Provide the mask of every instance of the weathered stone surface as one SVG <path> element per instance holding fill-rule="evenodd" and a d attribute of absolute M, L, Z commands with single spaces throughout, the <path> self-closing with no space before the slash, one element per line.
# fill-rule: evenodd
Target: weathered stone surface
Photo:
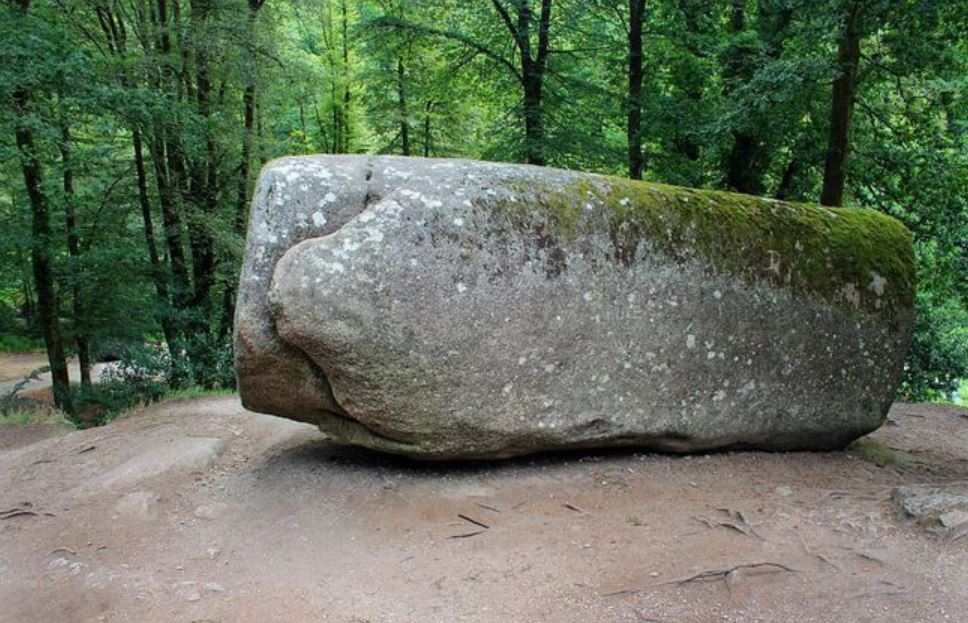
<path fill-rule="evenodd" d="M 254 200 L 236 317 L 236 349 L 241 396 L 247 408 L 315 423 L 336 441 L 427 458 L 502 457 L 554 448 L 633 445 L 671 451 L 694 451 L 718 448 L 816 449 L 837 448 L 881 425 L 898 382 L 911 332 L 914 276 L 910 235 L 897 221 L 873 211 L 828 209 L 717 192 L 689 190 L 553 169 L 468 161 L 346 156 L 289 158 L 270 163 L 261 174 Z"/>
<path fill-rule="evenodd" d="M 968 526 L 968 496 L 963 492 L 936 487 L 914 485 L 895 488 L 891 495 L 895 503 L 906 516 L 914 519 L 929 531 L 941 534 L 950 534 Z"/>

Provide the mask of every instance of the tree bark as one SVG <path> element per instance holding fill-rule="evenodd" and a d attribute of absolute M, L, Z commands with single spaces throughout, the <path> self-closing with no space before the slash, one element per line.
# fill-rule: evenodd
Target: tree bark
<path fill-rule="evenodd" d="M 76 206 L 73 178 L 73 167 L 70 148 L 71 135 L 69 126 L 66 121 L 61 120 L 61 140 L 58 146 L 61 155 L 62 173 L 62 185 L 64 196 L 64 219 L 69 255 L 72 261 L 71 284 L 74 330 L 74 340 L 77 351 L 79 366 L 81 385 L 88 388 L 91 386 L 91 359 L 90 346 L 86 328 L 87 314 L 83 290 L 80 283 L 80 271 L 78 265 L 80 261 L 80 247 L 77 229 Z"/>
<path fill-rule="evenodd" d="M 342 124 L 343 138 L 343 153 L 350 153 L 350 148 L 351 136 L 349 118 L 351 96 L 350 87 L 350 80 L 348 35 L 347 0 L 342 0 L 341 5 L 342 31 L 342 44 L 343 66 L 344 85 L 343 100 L 343 111 L 344 119 Z"/>
<path fill-rule="evenodd" d="M 153 162 L 161 209 L 166 249 L 171 269 L 172 281 L 171 293 L 172 305 L 177 310 L 185 309 L 190 292 L 190 283 L 187 263 L 182 240 L 182 225 L 178 207 L 184 193 L 182 189 L 183 183 L 181 153 L 177 137 L 169 137 L 165 127 L 162 123 L 156 121 L 149 144 L 149 153 Z M 156 0 L 157 36 L 157 48 L 163 57 L 157 88 L 168 91 L 171 96 L 178 97 L 180 81 L 172 69 L 172 48 L 167 0 Z M 182 337 L 181 322 L 178 322 L 178 338 Z M 177 349 L 177 344 L 169 344 L 170 348 Z"/>
<path fill-rule="evenodd" d="M 858 8 L 855 2 L 849 2 L 841 40 L 839 44 L 837 62 L 839 74 L 834 81 L 831 102 L 828 145 L 820 203 L 827 206 L 842 206 L 846 175 L 846 169 L 849 150 L 849 138 L 852 114 L 855 100 L 856 77 L 860 56 L 861 33 L 858 27 Z"/>
<path fill-rule="evenodd" d="M 428 100 L 425 105 L 423 128 L 423 157 L 430 157 L 432 140 L 431 131 L 431 115 L 434 105 L 434 101 Z"/>
<path fill-rule="evenodd" d="M 545 165 L 543 112 L 542 108 L 543 80 L 549 49 L 550 22 L 552 7 L 552 0 L 541 0 L 541 6 L 538 22 L 538 41 L 537 50 L 533 51 L 531 43 L 531 30 L 533 18 L 529 0 L 516 0 L 517 13 L 515 22 L 500 0 L 492 0 L 493 5 L 510 33 L 520 54 L 520 64 L 521 72 L 519 76 L 523 91 L 523 112 L 525 131 L 524 151 L 527 164 Z"/>
<path fill-rule="evenodd" d="M 402 147 L 402 155 L 406 156 L 410 156 L 409 120 L 408 118 L 405 83 L 405 70 L 404 63 L 402 58 L 398 58 L 397 65 L 397 84 L 398 106 L 398 113 L 400 121 L 400 132 Z"/>
<path fill-rule="evenodd" d="M 43 168 L 39 159 L 30 117 L 30 109 L 33 97 L 31 90 L 26 85 L 16 85 L 12 95 L 15 118 L 15 139 L 20 158 L 22 173 L 31 208 L 32 228 L 31 262 L 37 297 L 37 309 L 51 371 L 53 396 L 55 405 L 70 414 L 74 413 L 70 390 L 67 363 L 62 342 L 58 314 L 58 302 L 55 289 L 52 261 L 52 238 L 50 226 L 48 201 L 43 189 Z M 25 18 L 30 6 L 30 0 L 16 0 L 21 14 Z"/>
<path fill-rule="evenodd" d="M 233 229 L 238 236 L 245 237 L 246 219 L 249 192 L 249 183 L 255 121 L 256 81 L 254 62 L 251 56 L 244 60 L 243 117 L 243 136 L 240 159 L 239 175 L 236 193 L 236 202 Z M 233 321 L 235 306 L 236 284 L 234 280 L 225 284 L 222 305 L 222 316 L 218 334 L 222 337 L 227 336 Z M 255 36 L 255 27 L 258 13 L 266 0 L 248 0 L 248 12 L 246 24 L 246 35 L 251 42 Z"/>
<path fill-rule="evenodd" d="M 696 0 L 679 0 L 678 9 L 683 15 L 688 34 L 685 42 L 685 46 L 688 52 L 695 56 L 701 55 L 699 48 L 695 43 L 701 33 L 700 15 L 701 9 L 697 4 Z M 699 160 L 701 154 L 700 147 L 693 135 L 682 135 L 674 138 L 673 145 L 684 157 L 693 162 Z M 698 110 L 701 105 L 702 95 L 702 76 L 698 74 L 688 76 L 684 90 L 687 98 L 690 102 L 693 110 Z"/>
<path fill-rule="evenodd" d="M 207 123 L 211 116 L 212 96 L 212 86 L 209 53 L 205 42 L 194 46 L 195 73 L 196 85 L 195 90 L 198 114 L 206 122 L 205 137 L 205 162 L 196 162 L 190 169 L 190 199 L 195 201 L 197 212 L 197 218 L 189 220 L 189 244 L 192 256 L 193 290 L 190 305 L 193 313 L 191 320 L 194 331 L 205 331 L 208 317 L 207 308 L 209 294 L 213 285 L 216 260 L 210 221 L 216 210 L 218 175 L 216 147 L 212 130 Z M 203 32 L 215 7 L 210 0 L 195 0 L 191 5 L 191 16 L 195 40 L 199 39 L 199 33 Z"/>
<path fill-rule="evenodd" d="M 642 179 L 643 163 L 641 128 L 643 65 L 642 33 L 646 4 L 646 0 L 629 0 L 628 63 L 628 92 L 627 131 L 629 175 L 630 179 Z"/>
<path fill-rule="evenodd" d="M 144 160 L 143 149 L 143 141 L 140 128 L 135 125 L 132 129 L 132 137 L 134 150 L 139 202 L 146 245 L 148 252 L 152 278 L 160 311 L 160 322 L 167 346 L 171 350 L 177 343 L 178 337 L 177 330 L 170 316 L 170 310 L 171 302 L 166 271 L 159 254 L 155 234 L 150 201 L 147 188 L 147 177 Z"/>

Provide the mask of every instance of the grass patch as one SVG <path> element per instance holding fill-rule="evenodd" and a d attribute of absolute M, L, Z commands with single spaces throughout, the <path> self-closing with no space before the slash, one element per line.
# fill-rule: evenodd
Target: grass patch
<path fill-rule="evenodd" d="M 0 336 L 0 354 L 14 354 L 44 351 L 43 340 L 24 337 L 16 335 L 5 334 Z"/>
<path fill-rule="evenodd" d="M 881 467 L 901 465 L 904 462 L 902 458 L 897 452 L 880 441 L 867 437 L 855 441 L 847 448 L 862 459 L 875 464 Z"/>
<path fill-rule="evenodd" d="M 160 402 L 168 402 L 197 399 L 211 397 L 220 397 L 233 395 L 237 392 L 234 389 L 224 388 L 207 389 L 199 386 L 194 386 L 169 392 L 162 398 Z"/>
<path fill-rule="evenodd" d="M 20 409 L 8 412 L 0 415 L 0 428 L 9 427 L 35 425 L 45 425 L 74 427 L 72 423 L 64 417 L 62 413 L 52 408 L 46 407 L 39 407 L 36 409 Z"/>

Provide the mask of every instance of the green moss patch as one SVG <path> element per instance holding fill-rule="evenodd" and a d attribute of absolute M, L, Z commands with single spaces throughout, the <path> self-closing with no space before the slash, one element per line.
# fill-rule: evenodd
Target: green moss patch
<path fill-rule="evenodd" d="M 550 215 L 563 242 L 573 242 L 593 228 L 591 212 L 584 209 L 589 202 L 606 206 L 607 223 L 616 261 L 630 265 L 643 243 L 677 261 L 697 260 L 713 273 L 734 275 L 746 283 L 767 282 L 779 287 L 816 296 L 849 310 L 880 314 L 910 308 L 913 304 L 915 275 L 912 236 L 898 220 L 871 209 L 831 208 L 772 200 L 726 192 L 690 189 L 591 175 L 562 188 L 545 188 L 530 182 L 526 194 L 536 197 Z M 518 209 L 530 202 L 518 201 Z"/>

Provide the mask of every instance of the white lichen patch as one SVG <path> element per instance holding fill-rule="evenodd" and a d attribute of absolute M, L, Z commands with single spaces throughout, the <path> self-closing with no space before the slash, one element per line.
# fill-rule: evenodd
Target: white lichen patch
<path fill-rule="evenodd" d="M 856 308 L 860 306 L 861 300 L 859 291 L 853 283 L 846 283 L 841 289 L 841 294 L 842 298 Z"/>
<path fill-rule="evenodd" d="M 694 349 L 696 345 L 696 336 L 692 334 L 688 334 L 686 337 L 686 345 L 688 349 Z"/>
<path fill-rule="evenodd" d="M 879 296 L 883 295 L 887 279 L 874 271 L 870 271 L 872 279 L 868 287 L 868 289 L 872 290 Z"/>
<path fill-rule="evenodd" d="M 317 211 L 312 214 L 312 218 L 313 224 L 317 227 L 324 227 L 327 221 L 324 214 L 320 211 Z"/>

